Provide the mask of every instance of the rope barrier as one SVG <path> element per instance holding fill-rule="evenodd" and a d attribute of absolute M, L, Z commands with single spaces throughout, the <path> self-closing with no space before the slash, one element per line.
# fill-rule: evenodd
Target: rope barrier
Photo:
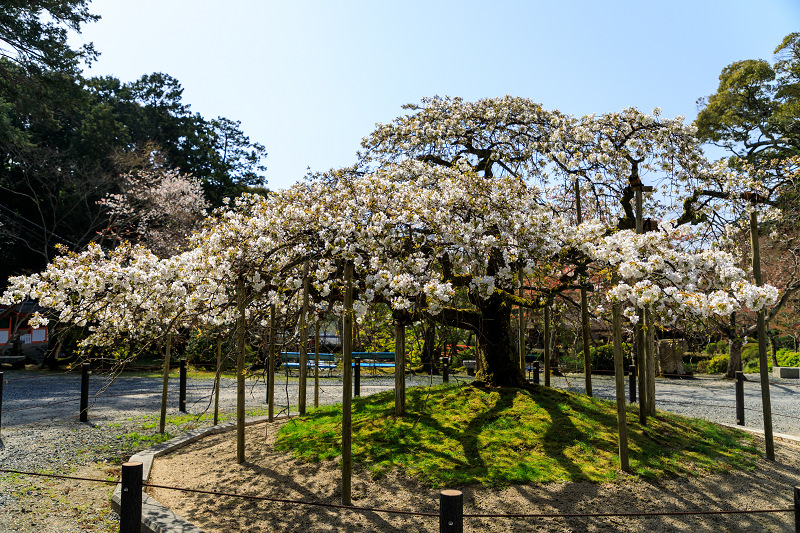
<path fill-rule="evenodd" d="M 677 516 L 696 516 L 750 514 L 787 513 L 795 511 L 793 507 L 774 509 L 722 510 L 670 511 L 642 512 L 600 513 L 463 513 L 464 518 L 587 518 Z M 143 483 L 141 487 L 155 488 L 193 493 L 279 503 L 320 507 L 354 511 L 375 512 L 409 516 L 438 517 L 439 513 L 408 511 L 403 510 L 357 506 L 349 506 L 338 504 L 251 495 L 247 495 L 217 491 L 168 486 L 157 484 Z M 7 473 L 23 475 L 110 484 L 116 484 L 121 482 L 112 480 L 31 472 L 0 468 L 0 473 Z"/>
<path fill-rule="evenodd" d="M 27 376 L 12 378 L 5 379 L 6 382 L 11 382 L 23 380 L 36 379 L 49 377 L 56 376 L 62 376 L 66 374 L 73 373 L 77 372 L 69 370 L 62 372 L 54 373 L 42 374 L 31 376 Z"/>
<path fill-rule="evenodd" d="M 8 473 L 25 475 L 37 477 L 44 477 L 71 480 L 94 482 L 109 484 L 116 484 L 120 482 L 119 480 L 111 480 L 95 478 L 91 478 L 51 474 L 15 470 L 9 469 L 4 469 L 0 468 L 0 473 Z"/>
<path fill-rule="evenodd" d="M 780 509 L 744 510 L 695 511 L 674 511 L 652 512 L 608 513 L 546 513 L 530 514 L 520 513 L 498 514 L 484 514 L 464 513 L 463 518 L 586 518 L 609 517 L 637 517 L 670 516 L 713 515 L 748 514 L 779 513 L 793 512 L 794 508 Z"/>

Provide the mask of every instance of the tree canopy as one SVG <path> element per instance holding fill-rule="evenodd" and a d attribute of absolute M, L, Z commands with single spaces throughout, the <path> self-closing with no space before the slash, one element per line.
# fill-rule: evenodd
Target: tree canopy
<path fill-rule="evenodd" d="M 719 77 L 720 82 L 716 93 L 698 101 L 700 109 L 696 122 L 699 138 L 725 148 L 731 153 L 751 163 L 777 158 L 782 159 L 800 155 L 800 54 L 800 33 L 793 33 L 786 36 L 774 51 L 776 58 L 772 64 L 764 59 L 752 59 L 737 61 L 724 68 Z"/>

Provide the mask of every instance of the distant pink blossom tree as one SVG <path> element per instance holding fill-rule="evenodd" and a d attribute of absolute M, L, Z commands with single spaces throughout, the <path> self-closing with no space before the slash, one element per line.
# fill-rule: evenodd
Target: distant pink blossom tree
<path fill-rule="evenodd" d="M 109 221 L 103 237 L 120 241 L 129 240 L 143 244 L 159 257 L 166 257 L 182 250 L 191 232 L 197 228 L 204 215 L 204 211 L 209 205 L 204 195 L 200 180 L 190 175 L 181 173 L 177 170 L 164 168 L 154 163 L 152 168 L 133 171 L 121 176 L 122 193 L 108 193 L 99 203 L 108 209 Z"/>

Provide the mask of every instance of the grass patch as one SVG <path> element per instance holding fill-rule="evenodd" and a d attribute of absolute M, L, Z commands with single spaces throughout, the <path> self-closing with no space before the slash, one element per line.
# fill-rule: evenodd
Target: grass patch
<path fill-rule="evenodd" d="M 403 418 L 394 417 L 394 391 L 353 399 L 353 461 L 367 466 L 376 478 L 396 468 L 435 487 L 456 486 L 478 483 L 486 486 L 561 481 L 613 482 L 625 476 L 619 469 L 616 406 L 614 402 L 542 387 L 531 390 L 507 389 L 484 390 L 470 385 L 445 385 L 431 388 L 412 388 L 407 391 L 407 415 Z M 650 478 L 696 475 L 738 468 L 751 468 L 759 454 L 750 435 L 703 421 L 660 412 L 643 427 L 638 422 L 638 409 L 634 406 L 628 409 L 628 428 L 630 465 L 634 475 Z M 341 405 L 321 408 L 284 425 L 277 438 L 276 446 L 310 462 L 341 457 Z"/>

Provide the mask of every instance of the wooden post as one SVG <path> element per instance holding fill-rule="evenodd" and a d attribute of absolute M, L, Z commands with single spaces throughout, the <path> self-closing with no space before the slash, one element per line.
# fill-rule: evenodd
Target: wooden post
<path fill-rule="evenodd" d="M 167 406 L 168 387 L 170 367 L 171 347 L 172 334 L 170 332 L 166 338 L 166 342 L 163 368 L 162 389 L 161 406 L 159 428 L 159 433 L 163 434 L 165 431 L 165 426 Z"/>
<path fill-rule="evenodd" d="M 540 366 L 539 361 L 534 361 L 533 364 L 533 383 L 537 385 L 540 383 Z"/>
<path fill-rule="evenodd" d="M 617 408 L 618 424 L 619 446 L 620 468 L 624 471 L 630 471 L 628 456 L 627 428 L 626 409 L 624 376 L 623 363 L 621 321 L 622 312 L 621 309 L 621 303 L 613 303 L 612 310 L 613 342 Z"/>
<path fill-rule="evenodd" d="M 768 362 L 766 351 L 765 313 L 762 308 L 757 314 L 757 320 L 759 363 L 762 394 L 762 404 L 764 424 L 764 433 L 766 448 L 766 455 L 769 460 L 775 460 L 769 384 Z M 754 209 L 750 216 L 750 220 L 753 276 L 757 286 L 762 286 L 763 282 L 760 267 L 760 252 L 757 214 Z"/>
<path fill-rule="evenodd" d="M 440 365 L 442 369 L 442 379 L 443 383 L 449 383 L 449 366 L 448 361 L 449 361 L 448 357 L 440 357 Z"/>
<path fill-rule="evenodd" d="M 82 371 L 81 378 L 81 390 L 80 397 L 79 418 L 81 422 L 88 422 L 88 406 L 89 384 L 89 370 L 90 366 L 89 363 L 84 363 L 80 366 Z"/>
<path fill-rule="evenodd" d="M 795 486 L 793 490 L 793 505 L 794 509 L 795 529 L 795 533 L 800 533 L 800 486 Z"/>
<path fill-rule="evenodd" d="M 550 305 L 551 303 L 549 299 L 544 309 L 544 385 L 548 388 L 550 385 L 550 365 L 551 349 L 550 345 L 551 341 L 551 333 L 550 328 L 551 314 Z"/>
<path fill-rule="evenodd" d="M 275 379 L 276 357 L 276 304 L 270 305 L 270 327 L 269 350 L 268 373 L 268 421 L 271 422 L 274 420 L 274 385 Z"/>
<path fill-rule="evenodd" d="M 593 394 L 592 389 L 591 366 L 591 333 L 588 309 L 588 297 L 586 287 L 581 287 L 580 292 L 581 318 L 582 338 L 584 366 L 585 386 L 586 395 L 591 397 Z M 576 207 L 576 219 L 579 226 L 582 222 L 582 214 L 580 188 L 580 182 L 577 178 L 574 185 L 575 189 Z M 585 276 L 581 276 L 581 285 L 585 284 L 586 280 Z"/>
<path fill-rule="evenodd" d="M 245 385 L 244 372 L 246 347 L 245 342 L 245 313 L 246 303 L 244 278 L 241 274 L 237 281 L 236 293 L 237 299 L 237 325 L 236 329 L 237 343 L 237 363 L 236 367 L 237 377 L 237 398 L 236 421 L 237 464 L 242 464 L 245 460 Z"/>
<path fill-rule="evenodd" d="M 186 413 L 187 374 L 187 360 L 183 357 L 179 362 L 179 411 L 185 413 Z"/>
<path fill-rule="evenodd" d="M 525 348 L 525 324 L 524 309 L 522 306 L 518 306 L 518 353 L 521 371 L 524 379 L 526 373 Z M 518 268 L 519 292 L 519 297 L 524 299 L 524 278 L 524 272 L 522 267 Z"/>
<path fill-rule="evenodd" d="M 120 533 L 140 533 L 141 529 L 142 505 L 142 489 L 143 463 L 139 462 L 127 462 L 122 464 L 121 475 L 120 529 Z"/>
<path fill-rule="evenodd" d="M 315 322 L 315 355 L 314 378 L 314 407 L 317 408 L 319 407 L 319 365 L 320 360 L 319 337 L 319 316 Z"/>
<path fill-rule="evenodd" d="M 215 376 L 214 391 L 214 426 L 218 425 L 219 411 L 219 402 L 220 382 L 222 358 L 222 338 L 220 334 L 217 335 L 217 360 Z"/>
<path fill-rule="evenodd" d="M 443 490 L 440 494 L 440 522 L 439 533 L 463 533 L 463 492 L 456 490 Z"/>
<path fill-rule="evenodd" d="M 2 400 L 3 392 L 4 380 L 4 376 L 3 372 L 0 372 L 0 431 L 2 427 Z"/>
<path fill-rule="evenodd" d="M 353 306 L 352 282 L 353 274 L 353 264 L 350 260 L 346 262 L 344 276 L 345 290 L 343 323 L 342 332 L 343 368 L 342 437 L 342 505 L 351 505 L 352 457 L 352 415 L 351 410 L 352 380 L 352 342 L 353 320 L 352 312 Z"/>
<path fill-rule="evenodd" d="M 405 325 L 399 320 L 395 320 L 395 416 L 405 416 Z"/>
<path fill-rule="evenodd" d="M 299 413 L 302 417 L 306 412 L 307 379 L 308 369 L 307 345 L 308 341 L 307 320 L 309 301 L 309 286 L 310 282 L 308 274 L 308 260 L 303 266 L 303 282 L 302 305 L 299 332 L 300 337 L 299 370 L 299 397 L 298 399 Z"/>
<path fill-rule="evenodd" d="M 736 411 L 736 424 L 743 426 L 745 425 L 744 400 L 744 391 L 743 386 L 744 376 L 742 371 L 735 371 L 736 382 L 735 387 Z"/>

